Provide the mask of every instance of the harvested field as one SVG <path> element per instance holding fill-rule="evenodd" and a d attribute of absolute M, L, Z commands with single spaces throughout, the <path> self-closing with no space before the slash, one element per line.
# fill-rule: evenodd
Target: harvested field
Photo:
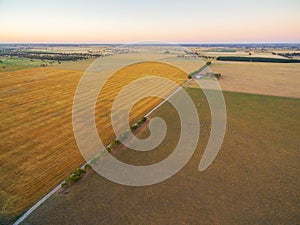
<path fill-rule="evenodd" d="M 197 51 L 202 55 L 207 56 L 217 57 L 220 56 L 233 56 L 250 57 L 259 57 L 274 58 L 281 59 L 285 59 L 287 58 L 279 55 L 275 55 L 270 52 L 263 52 L 251 51 L 239 50 L 231 52 L 221 51 L 204 51 L 201 49 Z M 249 56 L 249 51 L 252 54 L 250 55 Z"/>
<path fill-rule="evenodd" d="M 34 68 L 12 72 L 1 73 L 0 92 L 0 97 L 2 104 L 0 115 L 1 122 L 0 133 L 0 162 L 1 166 L 0 175 L 0 217 L 2 221 L 9 221 L 44 195 L 59 183 L 72 171 L 84 162 L 75 142 L 72 126 L 72 106 L 75 90 L 82 75 L 80 71 L 58 69 L 54 68 Z M 116 94 L 125 85 L 138 78 L 150 75 L 162 76 L 174 80 L 177 84 L 182 84 L 187 76 L 184 72 L 175 68 L 162 63 L 147 62 L 134 65 L 119 71 L 108 81 L 100 96 L 96 106 L 96 121 L 99 134 L 105 144 L 115 137 L 110 127 L 110 107 Z M 161 101 L 161 99 L 148 99 L 138 102 L 132 110 L 130 121 L 134 122 Z M 173 90 L 151 83 L 145 83 L 137 93 L 148 88 L 157 88 L 163 95 L 167 95 Z"/>
<path fill-rule="evenodd" d="M 300 98 L 300 78 L 300 63 L 291 64 L 271 63 L 273 64 L 267 63 L 241 62 L 225 62 L 213 61 L 209 68 L 215 73 L 221 73 L 222 76 L 219 82 L 223 90 L 228 91 L 240 92 L 258 94 L 289 97 Z"/>

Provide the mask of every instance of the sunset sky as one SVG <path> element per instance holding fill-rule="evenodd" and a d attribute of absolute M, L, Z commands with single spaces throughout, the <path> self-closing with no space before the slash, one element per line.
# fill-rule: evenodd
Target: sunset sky
<path fill-rule="evenodd" d="M 121 43 L 150 40 L 166 41 L 178 43 L 203 43 L 226 42 L 300 42 L 300 0 L 264 0 L 258 1 L 226 0 L 147 0 L 107 0 L 91 1 L 67 0 L 63 1 L 53 0 L 49 1 L 37 0 L 0 0 L 0 42 L 5 43 L 42 42 L 47 43 L 51 42 L 66 43 Z"/>

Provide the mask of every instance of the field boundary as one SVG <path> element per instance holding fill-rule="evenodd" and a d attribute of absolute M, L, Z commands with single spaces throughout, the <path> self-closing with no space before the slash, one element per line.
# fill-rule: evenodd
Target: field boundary
<path fill-rule="evenodd" d="M 59 183 L 54 189 L 53 189 L 43 197 L 36 203 L 27 211 L 13 223 L 13 225 L 17 225 L 24 221 L 28 216 L 42 204 L 50 197 L 55 193 L 61 188 L 61 184 L 64 182 Z"/>

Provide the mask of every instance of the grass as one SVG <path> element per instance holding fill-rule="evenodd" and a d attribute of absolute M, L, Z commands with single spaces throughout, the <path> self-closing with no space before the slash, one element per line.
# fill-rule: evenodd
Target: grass
<path fill-rule="evenodd" d="M 2 63 L 0 61 L 0 73 L 5 72 L 11 72 L 17 70 L 41 67 L 42 64 L 47 64 L 47 67 L 60 69 L 67 70 L 76 70 L 84 72 L 88 67 L 95 59 L 91 59 L 74 61 L 61 61 L 59 64 L 58 61 L 49 60 L 31 59 L 27 58 L 9 57 L 0 57 L 0 59 Z"/>
<path fill-rule="evenodd" d="M 228 92 L 224 92 L 228 115 L 227 130 L 221 150 L 212 165 L 204 172 L 198 172 L 198 166 L 208 139 L 210 131 L 210 112 L 205 98 L 199 89 L 189 88 L 188 92 L 196 104 L 201 122 L 201 130 L 200 139 L 195 153 L 192 158 L 182 170 L 169 179 L 161 183 L 145 187 L 130 187 L 117 184 L 109 181 L 92 171 L 88 179 L 78 185 L 72 187 L 67 195 L 56 194 L 27 218 L 26 222 L 33 224 L 37 222 L 45 224 L 59 223 L 70 224 L 78 223 L 83 224 L 89 223 L 96 224 L 242 224 L 297 224 L 299 217 L 298 197 L 299 171 L 299 148 L 300 122 L 298 117 L 300 110 L 300 99 Z M 148 165 L 159 161 L 167 157 L 175 147 L 180 134 L 180 125 L 177 114 L 171 105 L 165 103 L 150 116 L 154 117 L 158 116 L 164 119 L 168 127 L 167 136 L 160 146 L 149 152 L 142 152 L 132 151 L 124 147 L 115 153 L 115 157 L 125 162 L 135 165 Z M 137 134 L 141 139 L 146 137 L 150 134 L 146 126 Z M 68 214 L 68 220 L 65 219 Z"/>
<path fill-rule="evenodd" d="M 12 58 L 4 57 L 0 57 L 0 59 L 2 62 L 2 63 L 0 62 L 0 73 L 5 72 L 18 70 L 23 69 L 36 67 L 40 67 L 42 65 L 40 64 L 45 64 L 50 65 L 50 61 L 51 63 L 52 64 L 58 64 L 58 62 L 56 60 L 55 62 L 47 60 L 41 61 L 43 60 L 31 59 L 26 58 L 10 57 Z M 6 68 L 3 68 L 4 67 Z"/>

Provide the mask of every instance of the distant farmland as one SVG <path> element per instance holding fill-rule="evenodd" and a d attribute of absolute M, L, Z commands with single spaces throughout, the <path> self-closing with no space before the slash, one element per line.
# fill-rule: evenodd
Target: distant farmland
<path fill-rule="evenodd" d="M 1 121 L 0 134 L 0 161 L 1 165 L 0 176 L 0 217 L 8 220 L 19 214 L 39 199 L 67 176 L 73 170 L 84 162 L 75 142 L 72 127 L 72 106 L 75 90 L 82 75 L 82 71 L 67 70 L 52 68 L 31 68 L 29 69 L 1 73 L 0 91 L 1 107 L 0 117 Z M 110 121 L 110 109 L 114 98 L 123 86 L 138 78 L 148 75 L 153 75 L 166 77 L 181 85 L 187 77 L 187 74 L 177 68 L 169 66 L 163 63 L 148 62 L 129 66 L 117 72 L 107 83 L 101 94 L 96 106 L 96 122 L 99 134 L 104 143 L 108 143 L 114 136 Z M 162 100 L 158 98 L 147 98 L 134 106 L 129 120 L 133 123 Z M 172 91 L 167 87 L 162 87 L 150 81 L 138 89 L 136 93 L 155 88 L 163 95 L 167 95 Z"/>
<path fill-rule="evenodd" d="M 215 59 L 222 61 L 233 61 L 250 62 L 261 62 L 278 63 L 300 63 L 300 60 L 296 59 L 290 59 L 278 58 L 274 58 L 256 57 L 252 57 L 234 56 L 220 56 Z"/>

